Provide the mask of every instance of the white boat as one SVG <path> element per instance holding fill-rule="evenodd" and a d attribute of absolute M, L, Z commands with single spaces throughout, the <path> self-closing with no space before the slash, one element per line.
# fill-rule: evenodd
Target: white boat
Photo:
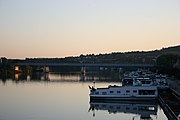
<path fill-rule="evenodd" d="M 99 88 L 89 87 L 90 89 L 90 100 L 106 100 L 104 101 L 113 100 L 143 100 L 150 101 L 148 100 L 153 100 L 157 99 L 158 94 L 157 90 L 157 86 L 110 86 L 106 88 Z"/>
<path fill-rule="evenodd" d="M 132 85 L 130 86 L 134 85 L 133 86 L 139 85 L 144 86 L 150 86 L 157 85 L 155 81 L 149 78 L 124 78 L 122 84 L 124 86 Z"/>
<path fill-rule="evenodd" d="M 158 90 L 165 90 L 169 89 L 169 87 L 167 83 L 167 77 L 164 75 L 153 74 L 152 72 L 148 71 L 131 71 L 133 72 L 129 72 L 125 73 L 124 78 L 122 84 L 124 86 L 134 85 L 134 81 L 136 81 L 137 84 L 144 86 L 153 86 L 151 85 L 157 86 Z M 141 77 L 136 77 L 139 76 Z"/>

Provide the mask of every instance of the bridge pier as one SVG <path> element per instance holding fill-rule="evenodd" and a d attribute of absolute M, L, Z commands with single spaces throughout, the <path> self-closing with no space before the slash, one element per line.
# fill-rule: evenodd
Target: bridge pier
<path fill-rule="evenodd" d="M 46 75 L 46 66 L 43 66 L 43 71 Z"/>
<path fill-rule="evenodd" d="M 82 66 L 81 69 L 81 74 L 84 74 L 85 76 L 86 72 L 86 66 Z"/>
<path fill-rule="evenodd" d="M 49 67 L 48 67 L 44 65 L 43 68 L 44 76 L 44 80 L 49 80 Z"/>
<path fill-rule="evenodd" d="M 81 81 L 87 80 L 86 79 L 86 68 L 87 67 L 83 66 L 81 68 Z"/>
<path fill-rule="evenodd" d="M 45 73 L 49 73 L 50 69 L 49 71 L 49 66 L 44 66 L 44 71 Z"/>
<path fill-rule="evenodd" d="M 32 67 L 30 66 L 26 66 L 27 75 L 30 75 L 32 71 Z"/>

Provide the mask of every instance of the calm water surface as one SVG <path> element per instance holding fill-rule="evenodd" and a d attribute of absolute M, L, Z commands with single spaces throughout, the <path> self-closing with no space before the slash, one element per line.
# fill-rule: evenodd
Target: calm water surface
<path fill-rule="evenodd" d="M 152 103 L 89 103 L 89 92 L 88 85 L 93 85 L 92 82 L 94 80 L 87 80 L 83 78 L 79 75 L 73 74 L 69 75 L 55 74 L 47 74 L 49 75 L 42 76 L 40 75 L 33 78 L 29 76 L 21 79 L 19 75 L 15 75 L 14 78 L 6 80 L 7 81 L 1 80 L 0 83 L 0 120 L 144 120 L 167 120 L 167 118 L 162 110 L 158 104 Z M 96 80 L 96 87 L 104 87 L 110 84 L 116 85 L 120 85 L 120 82 L 110 82 L 109 79 L 100 78 L 100 79 L 93 76 L 93 79 Z M 105 78 L 110 78 L 109 76 Z"/>

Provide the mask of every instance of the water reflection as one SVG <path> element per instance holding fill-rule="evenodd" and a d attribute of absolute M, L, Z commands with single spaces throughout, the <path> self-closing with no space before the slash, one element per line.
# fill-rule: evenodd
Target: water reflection
<path fill-rule="evenodd" d="M 0 79 L 2 82 L 4 86 L 6 83 L 6 77 L 2 76 L 0 76 Z"/>
<path fill-rule="evenodd" d="M 50 73 L 38 72 L 35 72 L 26 74 L 22 73 L 16 73 L 10 76 L 10 74 L 7 78 L 7 76 L 0 76 L 0 78 L 5 85 L 7 79 L 11 79 L 16 82 L 19 82 L 24 81 L 22 82 L 29 81 L 74 81 L 83 82 L 92 81 L 115 82 L 121 82 L 121 78 L 116 74 L 103 74 L 96 72 L 89 73 L 85 74 L 77 73 L 62 73 L 56 72 Z"/>
<path fill-rule="evenodd" d="M 115 113 L 113 114 L 120 113 L 124 113 L 133 114 L 132 120 L 135 120 L 136 117 L 140 116 L 140 119 L 143 120 L 153 120 L 152 115 L 156 116 L 157 114 L 158 109 L 158 105 L 156 103 L 144 102 L 117 102 L 119 103 L 103 102 L 98 101 L 94 102 L 90 102 L 90 105 L 89 112 L 92 111 L 93 113 L 94 118 L 96 115 L 96 111 L 100 110 L 101 111 L 108 111 L 110 113 Z"/>
<path fill-rule="evenodd" d="M 36 73 L 25 75 L 21 73 L 16 73 L 14 79 L 12 80 L 21 81 L 19 80 L 27 81 L 25 80 L 30 81 L 38 81 L 36 80 L 40 81 L 38 80 L 42 81 L 46 81 L 50 80 L 49 75 L 49 73 L 46 73 L 38 72 Z"/>
<path fill-rule="evenodd" d="M 19 78 L 20 74 L 16 73 L 18 74 L 15 74 L 15 80 L 19 80 Z"/>

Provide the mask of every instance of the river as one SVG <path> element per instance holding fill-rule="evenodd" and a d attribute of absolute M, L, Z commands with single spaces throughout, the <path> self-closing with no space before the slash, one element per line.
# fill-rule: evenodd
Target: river
<path fill-rule="evenodd" d="M 0 81 L 0 120 L 144 120 L 167 120 L 167 118 L 160 106 L 156 103 L 125 103 L 121 102 L 117 103 L 100 103 L 102 102 L 94 103 L 90 103 L 89 98 L 89 92 L 88 85 L 92 86 L 94 81 L 96 81 L 95 86 L 98 87 L 105 87 L 109 85 L 121 85 L 121 79 L 114 80 L 116 81 L 111 80 L 112 76 L 101 77 L 97 77 L 96 75 L 83 76 L 80 74 L 68 74 L 57 73 L 55 74 L 51 73 L 46 75 L 38 74 L 31 76 L 25 76 L 17 74 L 10 78 L 4 79 Z"/>

